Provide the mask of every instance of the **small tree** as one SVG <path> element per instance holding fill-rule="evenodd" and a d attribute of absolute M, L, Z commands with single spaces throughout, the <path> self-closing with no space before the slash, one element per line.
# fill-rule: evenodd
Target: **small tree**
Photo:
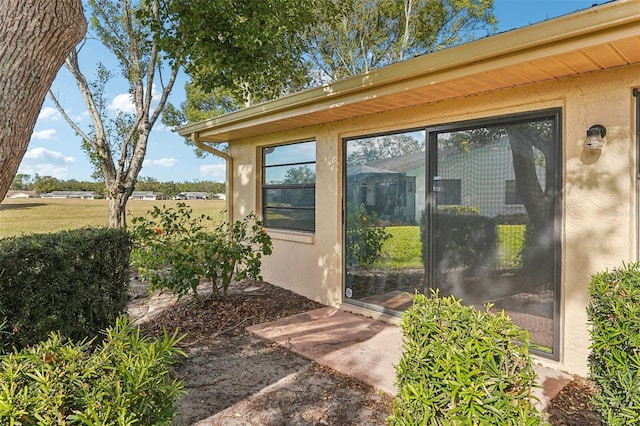
<path fill-rule="evenodd" d="M 104 178 L 109 200 L 109 225 L 113 227 L 126 227 L 126 204 L 134 189 L 137 178 L 143 163 L 151 130 L 159 118 L 174 84 L 180 66 L 180 62 L 164 63 L 156 38 L 147 22 L 139 19 L 138 14 L 147 14 L 149 19 L 159 20 L 158 0 L 151 1 L 147 9 L 132 5 L 131 0 L 118 1 L 108 0 L 88 0 L 91 11 L 91 27 L 100 41 L 118 59 L 123 77 L 128 82 L 130 99 L 135 108 L 133 113 L 119 111 L 115 117 L 108 116 L 108 104 L 105 94 L 106 86 L 115 75 L 106 66 L 98 63 L 96 80 L 91 83 L 81 71 L 78 58 L 82 45 L 71 52 L 65 61 L 65 66 L 74 78 L 87 107 L 92 123 L 90 131 L 85 131 L 69 116 L 52 91 L 50 96 L 58 109 L 69 124 L 82 139 L 82 146 L 96 170 L 94 177 Z M 163 71 L 169 75 L 163 80 Z M 159 93 L 156 100 L 156 89 Z"/>
<path fill-rule="evenodd" d="M 224 222 L 217 225 L 211 217 L 203 215 L 193 218 L 191 209 L 183 203 L 178 203 L 176 208 L 155 207 L 144 216 L 133 218 L 135 246 L 132 255 L 132 262 L 139 270 L 142 279 L 150 282 L 150 290 L 167 289 L 180 296 L 192 292 L 199 299 L 197 287 L 203 278 L 210 284 L 213 296 L 226 296 L 230 282 L 246 279 L 262 279 L 260 272 L 262 256 L 271 254 L 272 245 L 270 238 L 254 214 L 250 214 L 243 219 L 231 224 Z"/>

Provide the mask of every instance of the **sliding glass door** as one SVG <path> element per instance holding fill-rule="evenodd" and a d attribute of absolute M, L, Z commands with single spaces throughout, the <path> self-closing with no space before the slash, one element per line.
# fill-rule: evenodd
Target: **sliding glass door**
<path fill-rule="evenodd" d="M 459 123 L 416 131 L 346 140 L 345 215 L 345 300 L 381 311 L 399 312 L 409 306 L 416 291 L 425 292 L 437 290 L 441 296 L 452 295 L 482 310 L 490 302 L 495 310 L 503 310 L 517 324 L 529 330 L 537 350 L 551 357 L 558 357 L 559 280 L 560 132 L 560 112 L 553 110 L 476 122 Z"/>

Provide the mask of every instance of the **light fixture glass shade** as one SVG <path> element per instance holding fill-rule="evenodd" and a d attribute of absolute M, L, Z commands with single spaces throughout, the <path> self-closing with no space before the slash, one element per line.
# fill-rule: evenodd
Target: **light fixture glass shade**
<path fill-rule="evenodd" d="M 585 149 L 593 151 L 602 149 L 604 142 L 603 138 L 606 134 L 606 128 L 601 125 L 594 125 L 587 130 L 587 136 L 584 145 Z"/>

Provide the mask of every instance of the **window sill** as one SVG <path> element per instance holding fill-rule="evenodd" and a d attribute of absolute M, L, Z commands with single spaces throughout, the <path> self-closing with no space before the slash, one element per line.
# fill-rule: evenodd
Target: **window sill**
<path fill-rule="evenodd" d="M 288 231 L 279 229 L 272 229 L 266 228 L 268 234 L 272 239 L 279 240 L 309 244 L 313 244 L 315 240 L 315 234 L 292 231 Z"/>

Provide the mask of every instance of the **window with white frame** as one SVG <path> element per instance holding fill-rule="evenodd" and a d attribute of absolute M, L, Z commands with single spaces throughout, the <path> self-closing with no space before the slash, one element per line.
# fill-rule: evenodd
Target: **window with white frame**
<path fill-rule="evenodd" d="M 314 140 L 304 142 L 266 147 L 262 148 L 262 206 L 263 222 L 265 227 L 308 232 L 315 232 L 315 196 L 316 174 L 316 144 Z"/>

